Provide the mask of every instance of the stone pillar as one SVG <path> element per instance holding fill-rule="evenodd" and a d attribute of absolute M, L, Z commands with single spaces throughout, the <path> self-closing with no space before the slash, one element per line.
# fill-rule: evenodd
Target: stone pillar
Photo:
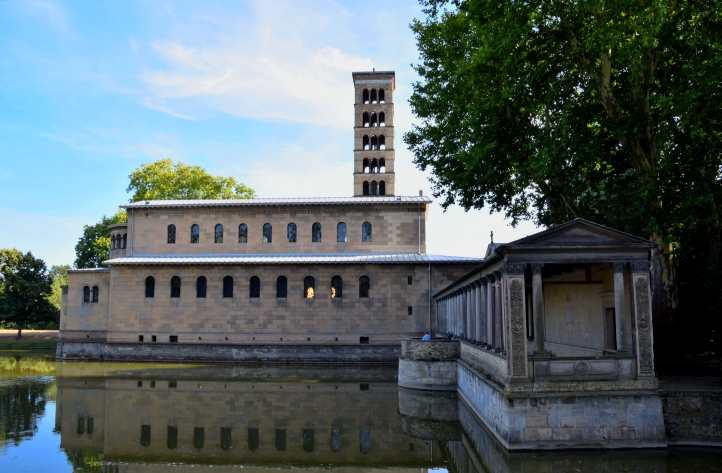
<path fill-rule="evenodd" d="M 494 285 L 494 347 L 503 352 L 503 334 L 502 311 L 502 307 L 503 301 L 501 291 L 502 284 L 500 276 L 497 274 Z"/>
<path fill-rule="evenodd" d="M 486 317 L 487 335 L 486 342 L 488 346 L 493 346 L 494 342 L 494 323 L 493 325 L 494 317 L 494 279 L 492 275 L 487 278 L 486 289 L 487 302 L 486 307 Z"/>
<path fill-rule="evenodd" d="M 614 263 L 613 267 L 614 269 L 613 277 L 614 287 L 614 297 L 616 340 L 616 348 L 619 352 L 625 350 L 624 341 L 625 311 L 625 286 L 624 277 L 625 263 Z"/>
<path fill-rule="evenodd" d="M 539 264 L 532 264 L 532 298 L 534 323 L 535 353 L 546 353 L 545 344 L 544 303 L 542 269 L 543 265 Z"/>
<path fill-rule="evenodd" d="M 481 342 L 485 342 L 486 324 L 485 314 L 486 304 L 486 291 L 484 282 L 481 279 L 477 288 L 477 294 L 478 298 L 477 302 L 478 306 L 477 317 L 477 341 L 481 343 Z"/>
<path fill-rule="evenodd" d="M 653 335 L 652 326 L 651 294 L 649 271 L 649 261 L 636 261 L 631 263 L 632 271 L 633 303 L 635 320 L 638 377 L 654 377 Z"/>
<path fill-rule="evenodd" d="M 509 333 L 509 338 L 506 342 L 509 366 L 509 376 L 511 381 L 518 380 L 524 380 L 528 378 L 528 372 L 526 314 L 524 264 L 506 263 L 504 281 L 504 302 L 505 308 L 504 313 L 508 319 Z"/>

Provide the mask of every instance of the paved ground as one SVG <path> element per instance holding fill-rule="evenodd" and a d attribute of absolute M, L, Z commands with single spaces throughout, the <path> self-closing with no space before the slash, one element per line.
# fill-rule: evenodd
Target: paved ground
<path fill-rule="evenodd" d="M 58 331 L 56 330 L 22 330 L 22 339 L 26 338 L 34 340 L 53 340 L 57 339 Z M 17 335 L 17 330 L 11 329 L 0 329 L 0 339 L 15 338 Z"/>

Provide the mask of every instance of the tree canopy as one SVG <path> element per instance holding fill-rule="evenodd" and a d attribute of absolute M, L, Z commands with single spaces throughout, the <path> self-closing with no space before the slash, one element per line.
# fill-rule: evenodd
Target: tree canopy
<path fill-rule="evenodd" d="M 3 324 L 16 328 L 20 337 L 22 330 L 36 324 L 43 324 L 55 320 L 58 313 L 49 301 L 52 281 L 45 264 L 42 260 L 34 257 L 30 252 L 23 254 L 17 250 L 11 249 L 2 249 L 0 253 L 0 320 Z"/>
<path fill-rule="evenodd" d="M 92 225 L 84 225 L 83 232 L 75 248 L 76 254 L 75 267 L 80 268 L 90 268 L 101 267 L 103 262 L 109 258 L 111 246 L 110 229 L 111 225 L 127 222 L 127 215 L 125 211 L 121 210 L 111 217 L 103 216 L 100 221 Z"/>
<path fill-rule="evenodd" d="M 657 0 L 646 2 L 574 2 L 554 1 L 502 2 L 487 0 L 422 0 L 425 18 L 413 22 L 421 59 L 415 67 L 421 79 L 414 86 L 410 103 L 419 123 L 404 137 L 419 168 L 431 170 L 435 196 L 443 197 L 445 206 L 457 203 L 468 209 L 486 207 L 503 213 L 514 222 L 527 218 L 546 226 L 580 216 L 653 239 L 659 243 L 670 269 L 678 274 L 680 303 L 702 304 L 707 314 L 722 312 L 722 209 L 722 4 L 714 2 L 684 2 Z"/>
<path fill-rule="evenodd" d="M 241 199 L 252 198 L 255 194 L 253 189 L 237 181 L 232 177 L 214 176 L 199 166 L 192 166 L 167 159 L 141 165 L 129 175 L 129 184 L 127 191 L 131 193 L 130 201 L 181 199 Z M 80 268 L 101 267 L 103 262 L 109 258 L 111 243 L 109 227 L 115 224 L 127 222 L 127 214 L 122 210 L 110 217 L 103 216 L 98 223 L 84 226 L 82 235 L 76 245 L 76 254 L 75 267 Z"/>
<path fill-rule="evenodd" d="M 245 199 L 254 197 L 254 190 L 231 177 L 213 176 L 201 167 L 188 165 L 178 162 L 174 163 L 169 158 L 140 166 L 129 175 L 130 181 L 127 191 L 132 193 L 131 202 L 147 200 L 190 199 Z"/>

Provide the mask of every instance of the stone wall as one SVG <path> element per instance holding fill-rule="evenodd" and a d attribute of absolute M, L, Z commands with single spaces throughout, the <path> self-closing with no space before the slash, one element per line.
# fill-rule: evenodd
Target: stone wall
<path fill-rule="evenodd" d="M 78 340 L 80 341 L 59 341 L 57 349 L 58 358 L 68 360 L 145 361 L 203 362 L 275 363 L 294 364 L 331 363 L 335 364 L 358 363 L 373 363 L 390 364 L 399 357 L 399 345 L 340 345 L 331 346 L 280 344 L 266 345 L 260 344 L 248 345 L 232 344 L 141 343 L 110 343 Z"/>
<path fill-rule="evenodd" d="M 687 389 L 662 391 L 663 408 L 667 437 L 670 444 L 685 445 L 697 445 L 722 446 L 722 390 L 719 386 L 715 389 L 703 390 Z"/>
<path fill-rule="evenodd" d="M 507 398 L 504 393 L 463 362 L 459 362 L 458 390 L 462 398 L 494 434 L 504 447 L 511 450 L 526 449 L 657 447 L 666 445 L 661 399 L 656 392 L 631 392 L 627 394 L 597 393 L 589 395 L 571 393 L 554 395 Z"/>
<path fill-rule="evenodd" d="M 410 252 L 417 253 L 421 244 L 421 252 L 425 252 L 425 232 L 426 206 L 422 204 L 411 204 L 407 205 L 394 203 L 389 205 L 288 206 L 224 207 L 165 209 L 160 208 L 140 209 L 129 209 L 128 255 L 151 254 L 228 254 L 289 253 Z M 373 229 L 371 241 L 361 242 L 361 227 L 363 222 L 371 222 Z M 346 223 L 348 241 L 341 243 L 337 242 L 337 225 L 340 221 Z M 322 238 L 320 243 L 312 242 L 312 226 L 316 221 L 322 225 Z M 244 222 L 248 227 L 248 243 L 240 244 L 238 238 L 238 226 Z M 297 225 L 297 242 L 289 243 L 287 239 L 287 225 L 292 222 Z M 272 243 L 263 243 L 262 227 L 265 223 L 272 223 Z M 190 229 L 193 224 L 200 225 L 200 241 L 196 244 L 190 244 Z M 176 244 L 167 244 L 167 227 L 170 223 L 176 225 Z M 214 228 L 219 222 L 224 228 L 223 243 L 214 243 Z M 421 232 L 419 237 L 419 217 Z"/>
<path fill-rule="evenodd" d="M 64 332 L 75 331 L 92 333 L 106 331 L 110 304 L 110 270 L 102 269 L 98 270 L 90 270 L 68 271 L 68 292 L 60 321 L 61 337 Z M 83 290 L 85 286 L 91 287 L 98 286 L 99 290 L 98 303 L 91 303 L 83 302 Z"/>
<path fill-rule="evenodd" d="M 169 343 L 172 335 L 177 343 L 266 344 L 398 344 L 403 337 L 420 335 L 429 326 L 429 282 L 428 265 L 258 265 L 254 266 L 114 266 L 111 273 L 72 273 L 69 294 L 69 305 L 62 318 L 64 340 L 93 339 L 107 339 L 114 342 L 138 342 L 141 335 L 144 343 Z M 442 286 L 470 269 L 468 264 L 454 265 L 434 265 L 432 269 L 432 290 Z M 82 304 L 82 284 L 101 280 L 110 285 L 112 300 L 109 318 L 107 304 L 109 292 L 108 286 L 101 286 L 100 304 Z M 303 297 L 303 279 L 311 274 L 316 280 L 316 297 L 312 301 Z M 330 281 L 335 274 L 343 278 L 343 297 L 330 299 Z M 286 276 L 288 283 L 287 299 L 276 298 L 276 278 L 281 275 Z M 222 279 L 228 275 L 234 278 L 233 298 L 222 298 Z M 363 275 L 370 277 L 370 298 L 359 298 L 359 278 Z M 261 281 L 260 298 L 249 298 L 249 279 L 257 275 Z M 180 298 L 170 298 L 170 278 L 178 275 L 182 282 Z M 196 298 L 196 280 L 201 275 L 207 277 L 207 293 L 205 298 Z M 153 298 L 145 298 L 145 280 L 148 275 L 155 277 L 155 294 Z"/>

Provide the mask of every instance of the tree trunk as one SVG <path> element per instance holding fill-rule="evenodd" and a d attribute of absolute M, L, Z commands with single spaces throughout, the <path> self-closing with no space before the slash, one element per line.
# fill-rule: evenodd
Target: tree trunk
<path fill-rule="evenodd" d="M 21 339 L 22 335 L 22 328 L 18 328 L 17 339 Z"/>

